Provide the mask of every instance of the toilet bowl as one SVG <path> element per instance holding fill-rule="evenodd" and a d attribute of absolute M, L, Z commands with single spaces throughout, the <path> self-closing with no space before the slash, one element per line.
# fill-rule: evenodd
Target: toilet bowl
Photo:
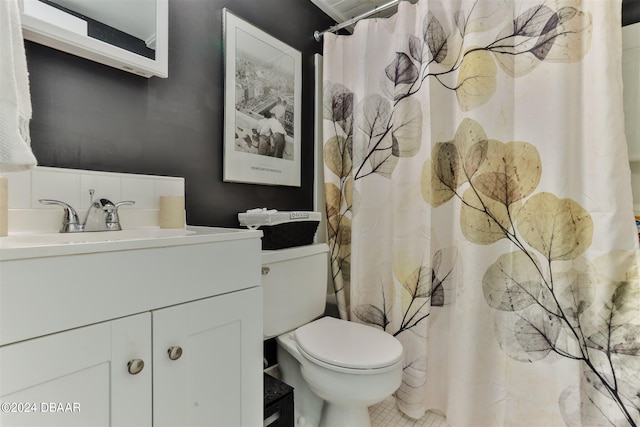
<path fill-rule="evenodd" d="M 323 244 L 275 251 L 263 251 L 263 265 L 264 323 L 265 339 L 277 336 L 278 349 L 277 358 L 283 380 L 294 387 L 294 395 L 296 422 L 297 426 L 322 427 L 370 427 L 368 407 L 387 398 L 400 386 L 402 378 L 403 351 L 400 342 L 394 337 L 374 327 L 331 317 L 322 317 L 326 298 L 327 258 L 328 247 Z"/>

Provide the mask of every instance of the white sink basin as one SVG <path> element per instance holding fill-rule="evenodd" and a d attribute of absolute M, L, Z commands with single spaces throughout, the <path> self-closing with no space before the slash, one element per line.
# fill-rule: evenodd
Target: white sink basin
<path fill-rule="evenodd" d="M 0 260 L 4 260 L 50 256 L 70 255 L 84 253 L 104 252 L 167 246 L 171 246 L 248 238 L 254 236 L 249 230 L 226 228 L 188 226 L 184 229 L 172 229 L 150 228 L 115 231 L 68 233 L 17 233 L 4 237 L 0 237 Z"/>

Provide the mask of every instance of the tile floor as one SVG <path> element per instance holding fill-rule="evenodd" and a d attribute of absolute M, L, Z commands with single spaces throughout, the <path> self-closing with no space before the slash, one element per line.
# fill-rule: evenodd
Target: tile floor
<path fill-rule="evenodd" d="M 382 402 L 369 408 L 372 427 L 449 427 L 442 415 L 432 412 L 427 412 L 421 419 L 417 420 L 407 417 L 398 410 L 396 406 L 394 397 L 390 397 Z"/>

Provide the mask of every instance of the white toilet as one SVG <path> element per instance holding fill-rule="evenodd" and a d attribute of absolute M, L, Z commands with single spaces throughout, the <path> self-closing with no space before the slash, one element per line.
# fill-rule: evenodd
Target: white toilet
<path fill-rule="evenodd" d="M 264 339 L 277 337 L 278 349 L 277 356 L 282 379 L 294 388 L 294 398 L 296 425 L 315 427 L 370 427 L 368 407 L 387 398 L 400 386 L 402 378 L 403 350 L 399 341 L 391 335 L 373 327 L 329 317 L 322 317 L 326 303 L 328 246 L 324 243 L 306 246 L 262 252 L 264 309 Z"/>

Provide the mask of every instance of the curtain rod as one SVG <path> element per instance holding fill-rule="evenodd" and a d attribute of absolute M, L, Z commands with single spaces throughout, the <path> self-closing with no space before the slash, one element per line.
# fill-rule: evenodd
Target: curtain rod
<path fill-rule="evenodd" d="M 403 0 L 393 0 L 385 4 L 377 7 L 340 24 L 335 25 L 321 32 L 316 30 L 314 33 L 314 37 L 316 41 L 320 41 L 324 33 L 331 32 L 335 32 L 339 30 L 349 26 L 359 21 L 360 20 L 377 13 L 383 11 L 396 5 Z"/>

